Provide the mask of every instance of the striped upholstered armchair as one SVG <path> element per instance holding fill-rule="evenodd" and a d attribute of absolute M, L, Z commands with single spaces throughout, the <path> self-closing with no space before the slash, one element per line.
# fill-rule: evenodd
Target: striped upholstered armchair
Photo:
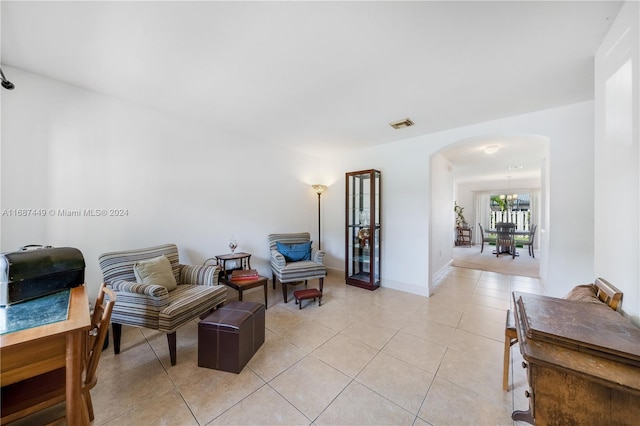
<path fill-rule="evenodd" d="M 171 365 L 176 365 L 176 329 L 205 313 L 223 305 L 226 300 L 226 287 L 218 284 L 219 265 L 200 266 L 180 264 L 176 245 L 168 244 L 159 246 L 134 250 L 105 253 L 99 256 L 99 262 L 105 284 L 116 292 L 118 300 L 114 307 L 111 319 L 113 332 L 114 352 L 119 354 L 122 324 L 153 329 L 166 333 L 170 352 Z M 160 267 L 153 269 L 158 263 Z"/>
<path fill-rule="evenodd" d="M 326 268 L 323 264 L 323 259 L 325 252 L 311 247 L 310 233 L 290 233 L 288 234 L 269 234 L 268 238 L 270 249 L 270 260 L 273 277 L 273 287 L 275 290 L 276 280 L 281 281 L 284 303 L 288 303 L 287 288 L 288 284 L 295 285 L 304 282 L 306 286 L 309 279 L 319 279 L 320 289 L 323 287 L 323 281 L 327 274 Z M 284 253 L 279 249 L 279 245 L 286 250 L 292 250 L 292 253 Z"/>

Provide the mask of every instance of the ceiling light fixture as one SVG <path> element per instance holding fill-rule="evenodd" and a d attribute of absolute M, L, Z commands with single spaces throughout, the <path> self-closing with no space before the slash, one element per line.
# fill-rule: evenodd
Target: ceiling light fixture
<path fill-rule="evenodd" d="M 6 79 L 6 78 L 0 67 L 1 86 L 5 88 L 5 89 L 12 90 L 15 88 L 15 85 Z"/>
<path fill-rule="evenodd" d="M 388 124 L 395 129 L 400 129 L 412 126 L 414 125 L 414 123 L 411 119 L 407 118 L 405 118 L 405 119 L 390 123 Z"/>
<path fill-rule="evenodd" d="M 499 146 L 497 145 L 489 145 L 484 148 L 484 153 L 489 155 L 494 154 L 499 150 Z"/>

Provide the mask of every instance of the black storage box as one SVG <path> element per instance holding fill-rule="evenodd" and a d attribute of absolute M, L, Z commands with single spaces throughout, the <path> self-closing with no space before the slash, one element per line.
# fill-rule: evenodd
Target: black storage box
<path fill-rule="evenodd" d="M 0 307 L 40 297 L 84 284 L 85 263 L 83 255 L 77 248 L 63 247 L 55 248 L 47 247 L 30 250 L 23 250 L 0 254 Z"/>

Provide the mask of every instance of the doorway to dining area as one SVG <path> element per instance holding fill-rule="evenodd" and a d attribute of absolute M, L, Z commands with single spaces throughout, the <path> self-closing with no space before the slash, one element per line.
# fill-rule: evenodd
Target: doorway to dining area
<path fill-rule="evenodd" d="M 480 245 L 464 246 L 458 246 L 453 248 L 453 260 L 452 265 L 457 267 L 482 270 L 512 275 L 525 276 L 539 278 L 539 273 L 540 267 L 538 257 L 529 256 L 526 248 L 516 248 L 521 255 L 514 258 L 511 256 L 496 256 L 493 252 L 495 246 L 485 244 L 482 254 Z"/>

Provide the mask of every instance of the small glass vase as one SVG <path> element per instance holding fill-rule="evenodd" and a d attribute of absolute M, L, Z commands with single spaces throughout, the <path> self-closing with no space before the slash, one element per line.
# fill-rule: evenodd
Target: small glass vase
<path fill-rule="evenodd" d="M 232 254 L 234 254 L 235 251 L 238 245 L 236 239 L 232 236 L 229 243 L 228 247 L 230 248 Z"/>

